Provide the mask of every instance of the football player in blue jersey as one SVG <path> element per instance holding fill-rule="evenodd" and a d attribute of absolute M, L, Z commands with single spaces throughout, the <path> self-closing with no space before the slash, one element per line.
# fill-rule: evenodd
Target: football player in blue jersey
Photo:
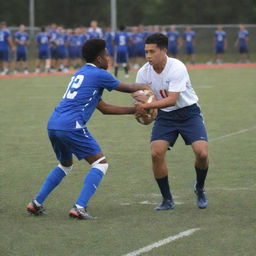
<path fill-rule="evenodd" d="M 126 107 L 111 105 L 103 102 L 102 95 L 105 88 L 109 91 L 116 90 L 122 92 L 131 93 L 140 90 L 149 89 L 148 85 L 141 83 L 133 83 L 129 84 L 116 80 L 110 73 L 106 71 L 108 67 L 108 57 L 105 40 L 101 39 L 89 39 L 83 46 L 82 53 L 85 60 L 86 64 L 77 71 L 73 75 L 65 93 L 64 92 L 63 98 L 53 112 L 49 119 L 47 127 L 48 131 L 48 135 L 59 163 L 49 174 L 36 197 L 27 206 L 27 211 L 34 215 L 44 215 L 44 210 L 43 203 L 47 197 L 53 190 L 72 169 L 73 162 L 72 155 L 75 155 L 79 160 L 84 159 L 92 166 L 85 178 L 83 187 L 73 207 L 69 212 L 69 216 L 78 219 L 90 219 L 94 218 L 88 214 L 86 208 L 90 199 L 96 191 L 100 183 L 108 168 L 108 164 L 103 152 L 99 145 L 87 128 L 87 124 L 89 120 L 96 108 L 104 114 L 133 114 L 137 111 L 135 107 Z"/>
<path fill-rule="evenodd" d="M 223 59 L 225 51 L 227 48 L 227 38 L 226 40 L 227 35 L 225 31 L 224 32 L 223 27 L 222 25 L 218 25 L 216 30 L 214 33 L 214 40 L 213 44 L 215 55 L 215 62 L 219 64 L 223 62 Z"/>
<path fill-rule="evenodd" d="M 58 34 L 57 24 L 56 23 L 52 23 L 50 26 L 49 30 L 47 32 L 49 36 L 50 44 L 50 48 L 51 64 L 52 70 L 58 69 L 57 68 L 57 58 L 58 60 L 57 51 L 57 43 L 56 41 Z"/>
<path fill-rule="evenodd" d="M 241 58 L 239 61 L 239 62 L 241 61 L 250 62 L 248 47 L 249 37 L 249 33 L 248 31 L 243 24 L 240 24 L 239 26 L 239 30 L 237 35 L 237 39 L 235 43 L 235 47 L 237 47 Z"/>
<path fill-rule="evenodd" d="M 3 66 L 3 70 L 0 74 L 3 75 L 5 75 L 9 73 L 9 47 L 11 47 L 11 51 L 15 51 L 15 47 L 12 39 L 10 31 L 7 29 L 7 25 L 5 21 L 1 21 L 3 22 L 0 22 L 0 63 L 1 61 Z"/>
<path fill-rule="evenodd" d="M 68 36 L 65 31 L 64 27 L 60 26 L 58 28 L 58 33 L 55 41 L 56 43 L 57 65 L 58 71 L 66 72 L 68 71 L 67 67 L 68 61 L 67 62 L 68 53 L 67 46 Z"/>
<path fill-rule="evenodd" d="M 46 31 L 44 27 L 42 27 L 41 30 L 41 32 L 37 34 L 35 39 L 38 47 L 38 57 L 36 61 L 36 68 L 35 72 L 38 73 L 40 72 L 40 67 L 42 62 L 45 62 L 45 72 L 50 72 L 51 63 L 50 54 L 50 40 L 49 35 Z"/>
<path fill-rule="evenodd" d="M 127 78 L 129 77 L 128 54 L 129 36 L 127 32 L 125 32 L 125 27 L 124 25 L 120 25 L 119 27 L 119 31 L 116 33 L 115 37 L 114 42 L 116 46 L 115 64 L 115 68 L 114 73 L 117 78 L 118 74 L 118 70 L 120 65 L 122 65 L 124 69 L 125 73 L 125 77 Z"/>
<path fill-rule="evenodd" d="M 19 29 L 15 34 L 16 52 L 16 58 L 14 74 L 18 72 L 19 65 L 22 61 L 24 73 L 27 74 L 28 74 L 28 60 L 27 62 L 28 56 L 27 57 L 28 52 L 26 51 L 28 51 L 27 47 L 29 43 L 29 37 L 27 31 L 26 33 L 26 29 L 25 25 L 21 24 L 19 27 Z"/>
<path fill-rule="evenodd" d="M 171 57 L 176 58 L 177 58 L 179 48 L 180 44 L 180 34 L 176 29 L 174 25 L 172 25 L 170 26 L 170 30 L 171 31 L 167 32 L 168 42 L 168 51 Z"/>
<path fill-rule="evenodd" d="M 195 51 L 194 47 L 195 41 L 195 31 L 192 30 L 191 26 L 187 25 L 183 34 L 183 38 L 184 42 L 185 50 L 187 57 L 187 62 L 190 63 L 194 64 L 195 62 Z"/>

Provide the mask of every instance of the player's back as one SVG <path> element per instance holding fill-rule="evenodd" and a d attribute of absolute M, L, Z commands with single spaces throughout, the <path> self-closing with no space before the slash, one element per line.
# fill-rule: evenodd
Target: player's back
<path fill-rule="evenodd" d="M 127 51 L 128 49 L 128 44 L 129 38 L 128 33 L 124 32 L 117 32 L 115 37 L 115 41 L 118 49 L 120 51 Z"/>
<path fill-rule="evenodd" d="M 48 125 L 48 129 L 61 130 L 73 130 L 78 128 L 82 128 L 90 118 L 96 107 L 102 95 L 104 89 L 112 90 L 118 85 L 118 81 L 108 72 L 93 65 L 87 64 L 78 70 L 73 76 L 62 99 L 59 104 L 55 109 L 52 115 L 49 120 Z"/>
<path fill-rule="evenodd" d="M 8 47 L 8 38 L 10 37 L 10 33 L 6 30 L 2 29 L 1 31 L 0 29 L 0 49 L 7 49 Z"/>

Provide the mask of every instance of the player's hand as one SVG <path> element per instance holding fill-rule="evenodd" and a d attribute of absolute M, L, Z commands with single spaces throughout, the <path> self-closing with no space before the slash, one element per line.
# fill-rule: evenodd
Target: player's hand
<path fill-rule="evenodd" d="M 136 109 L 135 116 L 138 117 L 145 115 L 147 112 L 143 107 L 143 104 L 139 102 L 135 102 L 134 104 Z"/>

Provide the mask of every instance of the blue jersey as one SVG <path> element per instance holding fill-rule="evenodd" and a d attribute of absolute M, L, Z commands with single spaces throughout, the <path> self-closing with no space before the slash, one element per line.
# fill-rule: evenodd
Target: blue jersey
<path fill-rule="evenodd" d="M 185 41 L 186 45 L 193 45 L 193 40 L 195 37 L 195 32 L 193 31 L 185 31 L 183 34 L 183 38 Z"/>
<path fill-rule="evenodd" d="M 127 52 L 128 54 L 128 48 L 129 36 L 127 32 L 117 32 L 115 36 L 115 42 L 117 47 L 117 51 L 122 52 Z"/>
<path fill-rule="evenodd" d="M 27 48 L 26 42 L 27 43 L 29 39 L 28 33 L 24 32 L 21 32 L 19 31 L 15 33 L 15 40 L 19 41 L 17 43 L 17 52 L 26 52 Z"/>
<path fill-rule="evenodd" d="M 39 49 L 40 50 L 47 50 L 49 47 L 49 36 L 46 32 L 42 32 L 36 35 L 36 42 L 38 43 Z"/>
<path fill-rule="evenodd" d="M 59 104 L 55 109 L 48 122 L 47 128 L 51 130 L 63 130 L 70 131 L 79 129 L 83 129 L 93 113 L 98 104 L 101 99 L 102 94 L 104 89 L 110 91 L 114 89 L 119 85 L 119 81 L 114 78 L 110 73 L 103 69 L 98 68 L 91 64 L 87 64 L 78 70 L 71 79 L 63 98 Z"/>
<path fill-rule="evenodd" d="M 180 35 L 178 31 L 170 31 L 167 33 L 169 44 L 169 46 L 177 46 L 178 44 L 178 39 Z"/>
<path fill-rule="evenodd" d="M 1 30 L 0 31 L 0 50 L 8 50 L 8 38 L 11 36 L 9 31 L 5 29 Z"/>
<path fill-rule="evenodd" d="M 247 45 L 247 39 L 249 36 L 249 32 L 246 30 L 241 30 L 238 32 L 239 46 L 242 47 L 246 47 Z"/>
<path fill-rule="evenodd" d="M 226 32 L 222 30 L 216 30 L 214 34 L 215 40 L 215 46 L 217 47 L 224 46 L 224 41 L 226 37 Z"/>

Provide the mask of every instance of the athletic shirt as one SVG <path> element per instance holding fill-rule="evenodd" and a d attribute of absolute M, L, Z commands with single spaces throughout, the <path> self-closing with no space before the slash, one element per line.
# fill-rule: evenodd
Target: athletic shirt
<path fill-rule="evenodd" d="M 87 64 L 79 69 L 73 76 L 62 99 L 59 104 L 55 109 L 48 122 L 47 128 L 54 130 L 63 130 L 70 131 L 78 129 L 83 129 L 93 113 L 101 99 L 102 94 L 104 89 L 110 91 L 114 89 L 119 85 L 119 81 L 114 78 L 110 73 L 103 69 L 98 68 L 92 64 Z"/>
<path fill-rule="evenodd" d="M 198 102 L 198 98 L 195 92 L 192 87 L 188 73 L 185 65 L 180 61 L 174 58 L 169 58 L 171 57 L 166 56 L 167 60 L 166 64 L 163 70 L 160 74 L 156 73 L 152 65 L 148 63 L 141 67 L 137 74 L 136 81 L 138 83 L 145 83 L 149 85 L 154 92 L 158 100 L 168 97 L 168 92 L 181 92 L 175 106 L 166 107 L 161 109 L 162 110 L 168 112 L 172 111 L 189 106 L 193 104 Z"/>

